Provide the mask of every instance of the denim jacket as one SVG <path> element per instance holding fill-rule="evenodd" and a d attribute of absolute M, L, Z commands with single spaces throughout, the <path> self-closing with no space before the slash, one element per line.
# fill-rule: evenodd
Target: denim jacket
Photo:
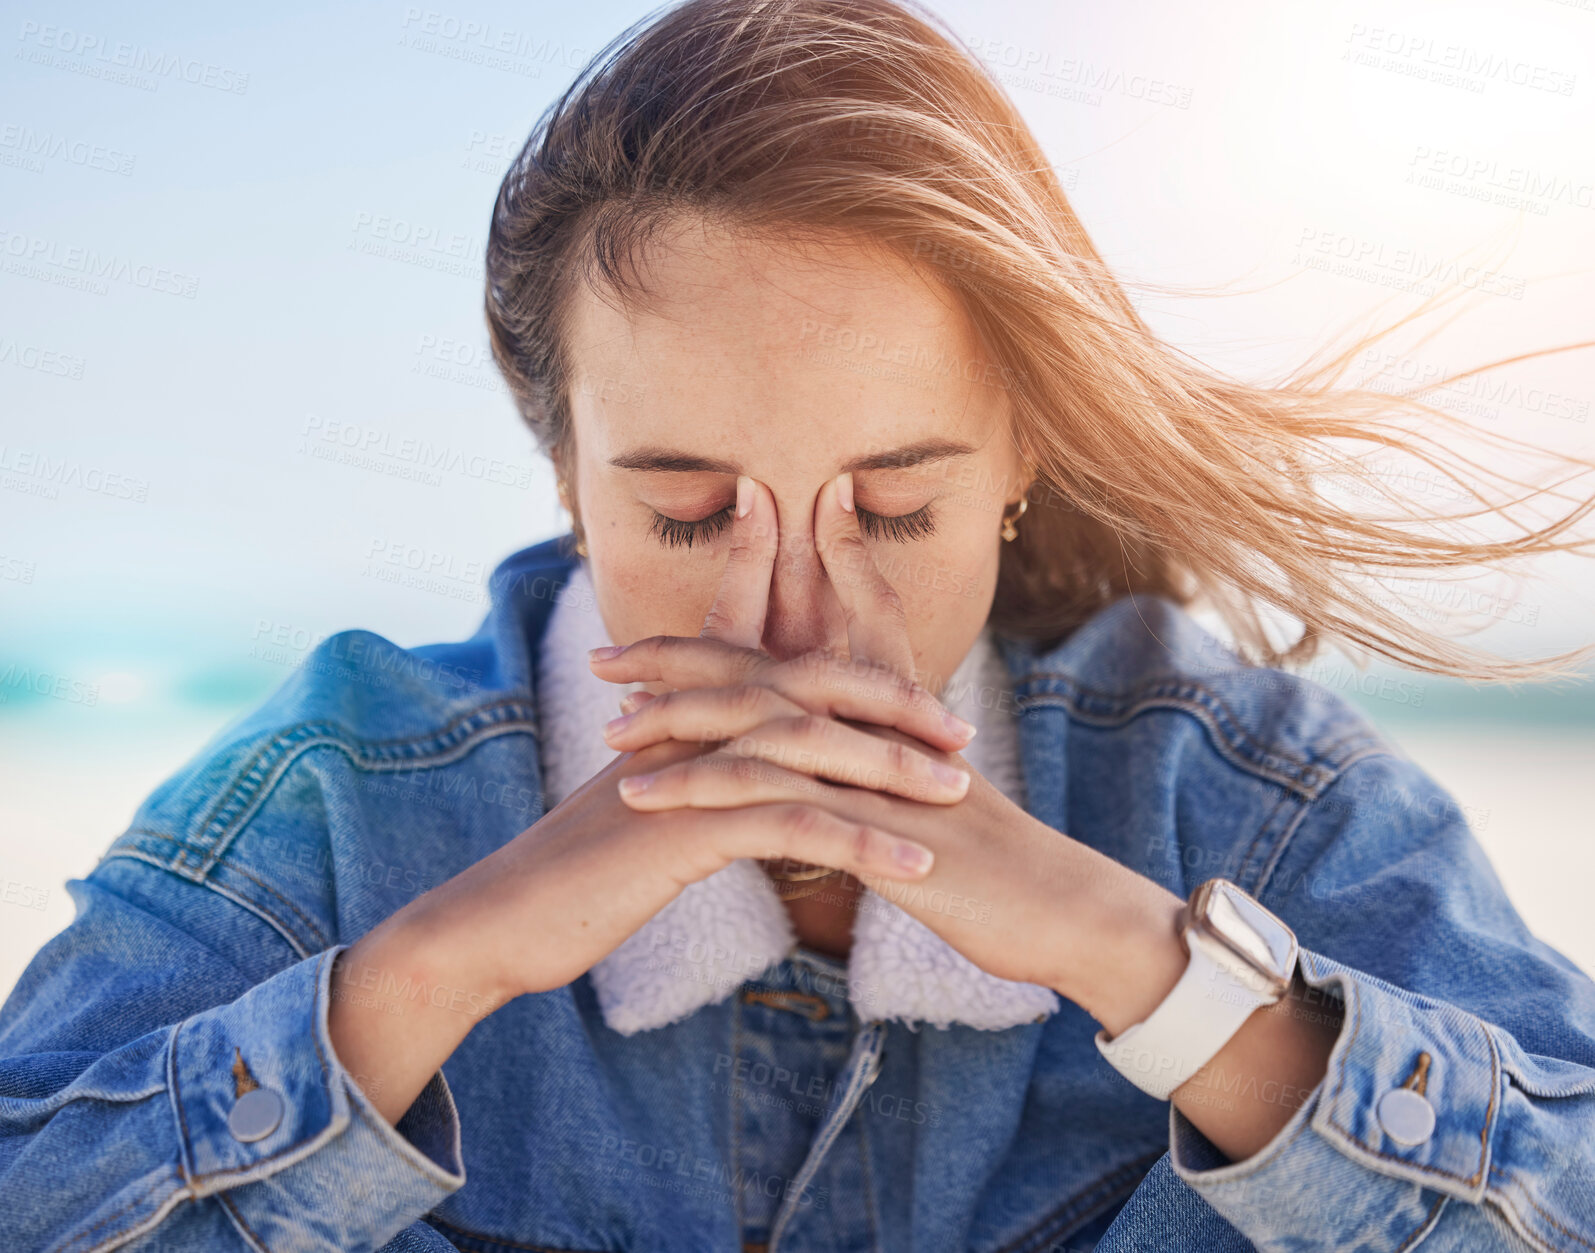
<path fill-rule="evenodd" d="M 470 1250 L 979 1253 L 1279 1250 L 1595 1250 L 1595 983 L 1525 928 L 1452 800 L 1333 693 L 1297 677 L 1241 665 L 1174 604 L 1145 595 L 1111 604 L 1051 650 L 1004 637 L 1029 813 L 1181 894 L 1217 874 L 1249 890 L 1296 931 L 1308 987 L 1343 1004 L 1344 1022 L 1323 1079 L 1264 1149 L 1231 1164 L 1172 1106 L 1146 1096 L 1111 1069 L 1091 1042 L 1097 1024 L 1071 1003 L 1043 1021 L 992 1031 L 860 1021 L 849 1009 L 845 967 L 800 945 L 727 998 L 665 1028 L 626 1037 L 604 1026 L 589 978 L 512 1001 L 481 1019 L 395 1127 L 383 1120 L 332 1051 L 327 1026 L 332 959 L 376 922 L 509 841 L 543 813 L 534 685 L 540 634 L 573 566 L 566 536 L 512 555 L 491 576 L 491 611 L 469 641 L 404 649 L 364 630 L 327 638 L 264 706 L 225 729 L 148 798 L 93 871 L 69 883 L 77 917 L 36 955 L 0 1014 L 0 1249 L 9 1250 Z M 1200 1097 L 1223 1102 L 1258 1087 L 1256 1077 L 1217 1075 Z"/>

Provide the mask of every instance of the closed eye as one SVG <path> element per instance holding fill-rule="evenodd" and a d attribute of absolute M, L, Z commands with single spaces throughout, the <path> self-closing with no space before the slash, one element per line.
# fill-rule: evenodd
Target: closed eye
<path fill-rule="evenodd" d="M 732 520 L 734 505 L 727 505 L 723 509 L 700 520 L 687 521 L 671 518 L 656 511 L 649 532 L 658 536 L 662 545 L 672 548 L 712 542 L 729 526 Z M 931 505 L 927 504 L 911 513 L 893 516 L 876 514 L 857 506 L 855 510 L 865 537 L 873 539 L 887 538 L 899 543 L 925 538 L 934 533 L 935 525 Z"/>

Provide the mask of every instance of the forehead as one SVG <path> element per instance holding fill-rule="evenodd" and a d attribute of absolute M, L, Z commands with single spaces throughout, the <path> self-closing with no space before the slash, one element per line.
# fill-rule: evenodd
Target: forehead
<path fill-rule="evenodd" d="M 611 291 L 575 291 L 566 325 L 572 408 L 579 440 L 599 454 L 638 444 L 678 444 L 701 452 L 713 444 L 754 439 L 788 452 L 820 442 L 840 461 L 936 434 L 982 444 L 1006 421 L 1002 376 L 954 296 L 885 249 L 846 237 L 802 242 L 740 232 L 693 220 L 657 240 L 638 261 L 650 297 L 643 305 L 628 305 Z"/>

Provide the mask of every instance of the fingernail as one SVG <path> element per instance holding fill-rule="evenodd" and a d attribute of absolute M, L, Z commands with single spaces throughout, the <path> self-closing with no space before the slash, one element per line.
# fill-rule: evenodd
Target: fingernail
<path fill-rule="evenodd" d="M 971 780 L 970 774 L 965 770 L 939 762 L 931 761 L 930 766 L 931 772 L 936 779 L 948 787 L 961 790 L 966 789 Z"/>
<path fill-rule="evenodd" d="M 624 651 L 625 646 L 609 645 L 589 650 L 589 657 L 590 661 L 604 661 L 612 659 Z"/>
<path fill-rule="evenodd" d="M 616 734 L 632 720 L 632 715 L 630 713 L 612 720 L 605 724 L 603 731 L 606 738 Z"/>
<path fill-rule="evenodd" d="M 753 502 L 753 482 L 749 476 L 739 475 L 737 481 L 736 503 L 735 512 L 738 518 L 746 517 L 751 510 Z"/>
<path fill-rule="evenodd" d="M 635 795 L 645 790 L 653 784 L 656 778 L 656 774 L 640 774 L 624 777 L 619 784 L 619 789 L 623 795 Z"/>
<path fill-rule="evenodd" d="M 949 712 L 944 714 L 944 724 L 950 732 L 963 738 L 966 742 L 974 737 L 977 729 L 974 725 Z"/>
<path fill-rule="evenodd" d="M 850 513 L 854 512 L 853 487 L 851 476 L 851 472 L 845 472 L 837 477 L 837 495 L 838 501 L 843 509 Z"/>
<path fill-rule="evenodd" d="M 904 870 L 915 873 L 927 872 L 935 860 L 930 850 L 920 845 L 899 841 L 892 850 L 892 858 L 895 864 Z"/>

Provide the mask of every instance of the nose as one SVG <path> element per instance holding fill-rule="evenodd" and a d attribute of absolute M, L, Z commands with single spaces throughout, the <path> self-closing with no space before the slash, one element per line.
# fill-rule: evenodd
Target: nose
<path fill-rule="evenodd" d="M 785 660 L 828 645 L 846 654 L 846 630 L 841 608 L 816 548 L 811 527 L 805 526 L 781 529 L 774 567 L 761 648 L 778 660 Z"/>

